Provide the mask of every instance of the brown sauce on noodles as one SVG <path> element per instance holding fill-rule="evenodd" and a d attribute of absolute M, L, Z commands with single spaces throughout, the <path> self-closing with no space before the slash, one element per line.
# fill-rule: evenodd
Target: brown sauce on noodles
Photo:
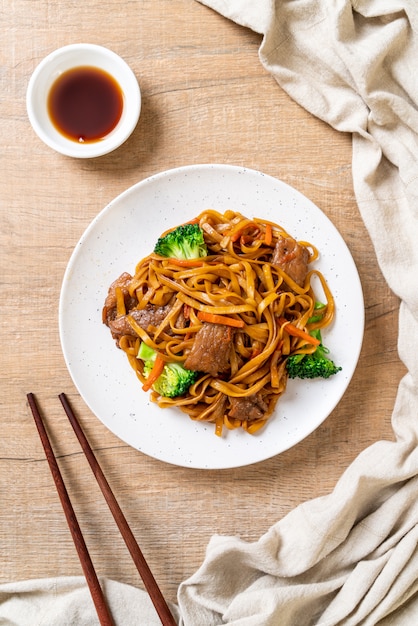
<path fill-rule="evenodd" d="M 163 397 L 151 390 L 151 399 L 162 408 L 178 407 L 192 419 L 214 423 L 216 433 L 221 434 L 223 428 L 242 428 L 251 434 L 257 432 L 269 419 L 287 384 L 286 359 L 290 354 L 313 352 L 315 347 L 305 339 L 310 330 L 328 326 L 334 318 L 334 300 L 324 277 L 312 266 L 319 252 L 308 242 L 298 242 L 279 225 L 256 218 L 250 219 L 231 211 L 221 214 L 211 209 L 201 213 L 196 219 L 204 233 L 209 256 L 184 262 L 152 253 L 138 263 L 132 276 L 125 273 L 111 285 L 103 311 L 103 320 L 109 327 L 118 347 L 124 351 L 139 380 L 144 384 L 143 362 L 136 357 L 141 340 L 159 353 L 165 361 L 176 361 L 191 369 L 199 369 L 200 375 L 185 395 L 173 398 Z M 324 303 L 321 319 L 311 323 L 317 300 Z M 300 337 L 289 333 L 291 326 L 300 330 Z"/>

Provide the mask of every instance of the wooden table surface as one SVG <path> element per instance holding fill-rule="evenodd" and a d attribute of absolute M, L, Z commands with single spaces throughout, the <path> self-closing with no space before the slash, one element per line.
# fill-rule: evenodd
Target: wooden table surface
<path fill-rule="evenodd" d="M 94 562 L 100 575 L 140 586 L 138 576 L 60 406 L 57 395 L 64 390 L 76 410 L 118 500 L 167 599 L 175 601 L 177 586 L 201 565 L 209 538 L 215 533 L 238 535 L 249 542 L 258 539 L 270 526 L 303 501 L 329 493 L 343 471 L 363 448 L 382 438 L 392 438 L 390 419 L 399 380 L 404 371 L 396 353 L 398 302 L 383 280 L 354 198 L 351 174 L 351 137 L 335 131 L 296 105 L 263 69 L 257 56 L 262 37 L 229 21 L 194 0 L 162 0 L 130 2 L 87 0 L 79 3 L 68 0 L 57 2 L 17 0 L 2 8 L 0 125 L 1 129 L 1 283 L 2 289 L 1 342 L 0 545 L 1 549 L 0 582 L 82 573 L 26 400 L 27 392 L 35 393 L 48 422 L 63 474 Z M 323 425 L 297 446 L 269 460 L 239 469 L 206 471 L 171 466 L 137 452 L 114 436 L 86 407 L 73 384 L 63 359 L 58 332 L 58 301 L 63 274 L 74 247 L 88 224 L 108 202 L 134 183 L 168 168 L 199 163 L 222 163 L 248 166 L 281 179 L 304 193 L 329 216 L 346 241 L 357 265 L 364 290 L 366 322 L 364 342 L 358 366 L 345 396 Z M 80 41 L 105 45 L 121 55 L 131 65 L 141 86 L 143 102 L 139 124 L 130 139 L 114 153 L 94 160 L 75 160 L 55 153 L 38 139 L 29 125 L 24 98 L 30 75 L 44 56 L 60 46 Z"/>

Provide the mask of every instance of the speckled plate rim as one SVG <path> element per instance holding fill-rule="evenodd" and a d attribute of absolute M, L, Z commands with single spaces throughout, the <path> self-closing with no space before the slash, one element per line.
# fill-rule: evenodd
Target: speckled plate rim
<path fill-rule="evenodd" d="M 123 441 L 146 455 L 177 466 L 205 469 L 223 469 L 244 466 L 265 460 L 281 453 L 302 441 L 324 422 L 344 395 L 357 365 L 364 334 L 364 301 L 360 279 L 350 251 L 338 231 L 326 215 L 300 192 L 274 177 L 244 167 L 218 164 L 187 165 L 162 172 L 143 180 L 125 191 L 106 206 L 89 225 L 73 251 L 63 278 L 59 306 L 59 333 L 65 361 L 73 381 L 85 403 L 104 425 Z M 289 381 L 286 392 L 277 405 L 275 413 L 261 432 L 251 436 L 241 430 L 226 431 L 221 438 L 215 436 L 212 425 L 193 421 L 176 409 L 161 409 L 152 403 L 142 389 L 124 354 L 116 348 L 108 329 L 101 321 L 101 311 L 110 283 L 124 271 L 133 272 L 138 261 L 152 250 L 155 241 L 164 230 L 190 219 L 207 207 L 223 212 L 230 208 L 250 217 L 261 217 L 281 223 L 296 239 L 311 241 L 319 250 L 320 256 L 314 265 L 323 272 L 334 295 L 337 311 L 334 323 L 325 333 L 324 341 L 331 351 L 333 359 L 344 369 L 329 380 Z"/>

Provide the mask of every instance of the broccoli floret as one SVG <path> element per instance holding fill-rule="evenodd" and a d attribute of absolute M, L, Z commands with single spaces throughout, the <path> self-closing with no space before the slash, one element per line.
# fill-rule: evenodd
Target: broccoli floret
<path fill-rule="evenodd" d="M 167 397 L 176 397 L 185 394 L 198 377 L 198 372 L 186 369 L 180 363 L 174 362 L 165 364 L 162 372 L 153 385 L 153 389 L 162 396 Z M 144 368 L 143 373 L 146 379 L 153 368 L 157 352 L 143 342 L 141 342 L 137 357 L 144 360 Z"/>
<path fill-rule="evenodd" d="M 164 237 L 159 238 L 154 248 L 154 252 L 162 256 L 180 259 L 192 259 L 207 256 L 208 252 L 203 236 L 203 232 L 198 224 L 186 224 L 180 226 L 166 234 Z"/>
<path fill-rule="evenodd" d="M 179 362 L 172 362 L 165 365 L 162 373 L 158 378 L 153 385 L 153 389 L 162 396 L 167 397 L 175 397 L 180 396 L 186 393 L 191 385 L 195 382 L 198 376 L 198 372 L 186 369 Z M 145 362 L 144 371 L 144 376 L 147 377 L 152 368 L 153 364 L 151 361 Z"/>
<path fill-rule="evenodd" d="M 286 366 L 289 378 L 298 378 L 305 379 L 322 378 L 326 379 L 335 374 L 343 368 L 337 367 L 333 361 L 328 358 L 329 350 L 322 344 L 321 331 L 317 329 L 310 332 L 310 334 L 320 340 L 321 343 L 312 354 L 298 354 L 289 356 L 286 362 Z"/>

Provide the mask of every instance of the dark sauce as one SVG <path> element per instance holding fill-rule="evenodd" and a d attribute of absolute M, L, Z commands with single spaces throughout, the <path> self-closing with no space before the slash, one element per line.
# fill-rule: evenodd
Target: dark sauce
<path fill-rule="evenodd" d="M 105 71 L 95 67 L 83 66 L 74 68 L 62 73 L 53 84 L 48 95 L 48 111 L 51 121 L 60 133 L 71 140 L 82 143 L 91 143 L 101 140 L 115 128 L 121 118 L 123 107 L 123 93 L 117 81 Z"/>

